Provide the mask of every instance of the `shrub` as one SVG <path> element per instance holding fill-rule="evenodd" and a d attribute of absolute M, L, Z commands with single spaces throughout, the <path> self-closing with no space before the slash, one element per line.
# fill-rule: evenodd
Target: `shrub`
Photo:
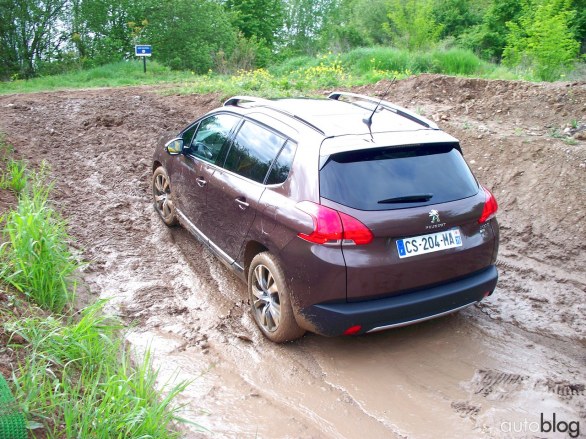
<path fill-rule="evenodd" d="M 577 59 L 580 46 L 569 29 L 569 24 L 577 12 L 570 10 L 571 0 L 545 0 L 534 9 L 527 2 L 518 23 L 508 23 L 510 33 L 503 55 L 503 64 L 510 66 L 524 66 L 532 70 L 538 79 L 549 81 L 553 81 L 560 78 L 561 74 L 573 64 Z"/>

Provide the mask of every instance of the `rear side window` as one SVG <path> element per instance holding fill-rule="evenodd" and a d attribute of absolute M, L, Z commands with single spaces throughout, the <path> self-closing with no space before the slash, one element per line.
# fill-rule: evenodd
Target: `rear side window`
<path fill-rule="evenodd" d="M 478 185 L 462 156 L 456 144 L 432 144 L 372 149 L 333 154 L 320 171 L 320 196 L 350 207 L 362 210 L 388 210 L 441 203 L 465 198 L 475 195 L 478 191 Z"/>
<path fill-rule="evenodd" d="M 286 180 L 290 170 L 296 148 L 296 144 L 290 141 L 288 141 L 282 149 L 279 155 L 271 167 L 270 172 L 266 181 L 266 185 L 274 184 L 278 184 L 282 183 Z"/>
<path fill-rule="evenodd" d="M 285 143 L 285 139 L 268 130 L 253 123 L 246 121 L 242 126 L 237 134 L 227 155 L 224 168 L 257 182 L 263 183 L 271 164 Z"/>

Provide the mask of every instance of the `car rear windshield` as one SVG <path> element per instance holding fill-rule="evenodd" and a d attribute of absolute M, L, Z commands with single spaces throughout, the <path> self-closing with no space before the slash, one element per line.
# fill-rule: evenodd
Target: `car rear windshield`
<path fill-rule="evenodd" d="M 382 148 L 345 152 L 331 155 L 320 171 L 320 196 L 336 202 L 359 210 L 388 210 L 435 204 L 462 199 L 475 195 L 479 190 L 478 185 L 462 156 L 457 143 L 443 143 L 441 144 L 416 145 Z"/>

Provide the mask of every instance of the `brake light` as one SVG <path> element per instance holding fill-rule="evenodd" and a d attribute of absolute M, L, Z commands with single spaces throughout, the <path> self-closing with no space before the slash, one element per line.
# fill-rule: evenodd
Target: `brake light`
<path fill-rule="evenodd" d="M 299 238 L 318 244 L 335 243 L 341 240 L 344 243 L 360 245 L 371 243 L 373 237 L 372 233 L 367 227 L 354 217 L 322 205 L 307 201 L 302 201 L 295 206 L 302 211 L 310 215 L 313 219 L 314 229 L 310 234 L 298 233 Z"/>
<path fill-rule="evenodd" d="M 486 195 L 486 199 L 481 216 L 478 221 L 478 223 L 482 224 L 496 216 L 498 209 L 498 205 L 495 197 L 489 190 L 482 186 L 483 189 Z"/>
<path fill-rule="evenodd" d="M 355 218 L 342 212 L 337 212 L 340 216 L 342 222 L 343 232 L 343 240 L 353 241 L 357 245 L 362 245 L 367 244 L 371 242 L 373 238 L 373 234 L 365 225 Z"/>

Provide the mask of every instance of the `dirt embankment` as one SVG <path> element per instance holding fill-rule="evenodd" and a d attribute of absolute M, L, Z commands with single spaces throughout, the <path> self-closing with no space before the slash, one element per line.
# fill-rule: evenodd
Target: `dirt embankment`
<path fill-rule="evenodd" d="M 586 141 L 560 138 L 566 127 L 586 125 L 586 85 L 490 81 L 423 75 L 393 84 L 387 99 L 425 114 L 461 140 L 465 157 L 481 182 L 495 193 L 500 206 L 501 248 L 498 262 L 501 278 L 495 294 L 479 306 L 439 320 L 366 337 L 329 339 L 309 335 L 294 344 L 275 346 L 259 336 L 247 312 L 245 288 L 183 229 L 166 229 L 153 212 L 150 200 L 151 157 L 155 141 L 162 132 L 177 130 L 220 103 L 220 96 L 161 96 L 155 88 L 111 89 L 0 96 L 0 127 L 20 156 L 34 163 L 47 159 L 57 180 L 54 197 L 86 259 L 92 262 L 84 274 L 89 296 L 111 296 L 111 310 L 138 324 L 128 340 L 139 348 L 151 343 L 164 376 L 178 371 L 181 378 L 197 378 L 182 398 L 189 408 L 186 416 L 213 431 L 213 437 L 397 437 L 420 438 L 455 437 L 556 437 L 530 431 L 510 434 L 507 422 L 538 421 L 541 413 L 586 425 Z M 385 91 L 387 83 L 352 90 L 374 96 Z M 193 428 L 185 431 L 190 438 L 209 434 Z"/>

